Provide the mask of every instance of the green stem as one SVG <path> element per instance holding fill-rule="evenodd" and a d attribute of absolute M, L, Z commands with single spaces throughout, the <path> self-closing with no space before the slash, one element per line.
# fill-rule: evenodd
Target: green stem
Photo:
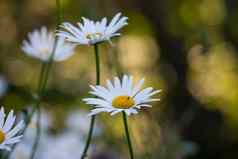
<path fill-rule="evenodd" d="M 38 111 L 37 125 L 37 129 L 36 138 L 33 145 L 32 151 L 30 157 L 30 159 L 34 159 L 35 154 L 40 138 L 40 133 L 41 129 L 40 124 L 40 118 L 41 114 L 40 113 L 40 109 L 41 99 L 45 91 L 48 80 L 51 67 L 52 67 L 54 54 L 55 54 L 56 46 L 58 39 L 58 35 L 55 40 L 53 50 L 48 62 L 42 62 L 42 64 L 39 79 L 37 90 L 37 96 L 35 101 L 36 101 L 32 111 L 31 112 L 26 119 L 25 122 L 26 125 L 23 130 L 23 135 L 26 130 L 28 126 L 31 121 L 32 117 L 34 114 L 34 113 Z M 62 21 L 62 14 L 61 9 L 60 0 L 56 0 L 57 12 L 57 29 L 58 29 L 60 24 Z M 8 158 L 9 158 L 11 154 L 9 154 L 3 159 Z M 16 147 L 14 145 L 13 149 Z M 13 150 L 11 151 L 13 152 Z"/>
<path fill-rule="evenodd" d="M 58 28 L 62 22 L 63 16 L 62 12 L 63 14 L 62 10 L 60 0 L 56 0 L 57 14 L 57 30 Z"/>
<path fill-rule="evenodd" d="M 39 78 L 37 90 L 36 101 L 35 106 L 34 106 L 32 111 L 27 118 L 25 122 L 26 125 L 23 131 L 23 133 L 24 133 L 31 120 L 32 117 L 36 111 L 40 104 L 42 94 L 44 89 L 43 87 L 43 83 L 45 78 L 48 78 L 48 75 L 46 74 L 47 64 L 48 63 L 42 62 L 42 64 Z"/>
<path fill-rule="evenodd" d="M 94 115 L 91 117 L 90 126 L 87 139 L 86 144 L 84 148 L 83 155 L 82 153 L 81 159 L 83 159 L 87 157 L 87 152 L 90 145 L 93 133 L 94 126 L 95 124 L 95 120 L 96 116 Z M 99 85 L 100 83 L 100 59 L 99 55 L 98 46 L 96 43 L 94 46 L 95 59 L 96 65 L 96 85 Z"/>
<path fill-rule="evenodd" d="M 96 85 L 99 85 L 100 83 L 100 60 L 99 55 L 98 46 L 96 43 L 94 46 L 95 57 L 96 67 Z"/>
<path fill-rule="evenodd" d="M 35 141 L 32 148 L 32 153 L 30 154 L 30 158 L 33 159 L 35 155 L 37 149 L 40 139 L 41 131 L 41 127 L 40 123 L 41 119 L 41 109 L 38 105 L 37 112 L 37 124 L 36 122 L 37 129 L 35 130 L 37 130 L 36 134 Z"/>
<path fill-rule="evenodd" d="M 46 63 L 43 62 L 41 66 L 41 68 L 39 78 L 37 89 L 36 100 L 35 99 L 35 104 L 32 111 L 31 112 L 26 118 L 25 121 L 25 125 L 26 125 L 23 130 L 22 134 L 24 134 L 30 122 L 32 117 L 35 112 L 37 107 L 39 107 L 40 103 L 40 96 L 42 89 L 42 84 L 44 79 L 46 67 Z M 12 153 L 7 153 L 9 154 L 5 155 L 4 159 L 9 158 L 11 154 Z M 14 145 L 11 152 L 13 152 L 17 144 L 15 145 Z"/>
<path fill-rule="evenodd" d="M 34 159 L 39 142 L 40 138 L 41 129 L 40 120 L 41 112 L 40 105 L 42 96 L 43 97 L 45 89 L 46 89 L 47 84 L 49 77 L 50 71 L 53 61 L 53 55 L 55 51 L 54 49 L 52 53 L 52 54 L 48 63 L 45 63 L 44 72 L 43 76 L 40 87 L 39 87 L 40 89 L 38 93 L 39 99 L 38 98 L 35 106 L 35 108 L 34 106 L 32 113 L 31 111 L 30 118 L 29 117 L 27 125 L 29 124 L 35 112 L 37 112 L 37 123 L 36 136 L 33 145 L 32 150 L 30 155 L 30 159 Z M 53 45 L 56 45 L 56 41 L 55 44 Z"/>
<path fill-rule="evenodd" d="M 129 130 L 128 126 L 126 113 L 124 111 L 122 112 L 123 116 L 123 120 L 125 131 L 127 142 L 130 154 L 130 159 L 134 159 L 133 150 L 133 149 L 130 137 Z"/>
<path fill-rule="evenodd" d="M 55 53 L 58 40 L 58 36 L 56 36 L 52 53 L 49 59 L 49 60 L 46 65 L 45 70 L 45 78 L 43 78 L 40 88 L 41 88 L 39 94 L 40 98 L 42 97 L 46 88 L 48 82 L 50 71 L 52 67 L 53 62 Z M 31 117 L 35 111 L 38 111 L 37 126 L 36 138 L 35 139 L 32 150 L 30 157 L 30 159 L 34 159 L 37 148 L 39 143 L 41 130 L 40 119 L 41 114 L 40 107 L 40 100 L 39 101 L 36 105 L 34 110 L 33 111 Z M 62 18 L 61 5 L 60 0 L 56 0 L 57 12 L 57 25 L 56 29 L 58 29 L 61 22 L 62 22 Z"/>

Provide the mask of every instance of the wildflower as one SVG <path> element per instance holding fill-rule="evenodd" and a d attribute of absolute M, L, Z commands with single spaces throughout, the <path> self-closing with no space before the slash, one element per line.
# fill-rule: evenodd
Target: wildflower
<path fill-rule="evenodd" d="M 51 55 L 55 50 L 53 59 L 56 61 L 61 61 L 65 60 L 71 56 L 72 56 L 74 52 L 75 44 L 67 43 L 65 41 L 62 37 L 57 40 L 57 43 L 54 50 L 55 41 L 56 39 L 53 33 L 48 31 L 47 31 L 46 27 L 43 27 L 39 30 L 35 30 L 32 32 L 28 34 L 29 41 L 24 40 L 23 43 L 22 50 L 28 55 L 41 60 L 46 61 L 50 60 Z"/>
<path fill-rule="evenodd" d="M 64 23 L 60 26 L 67 31 L 63 31 L 61 30 L 56 34 L 59 36 L 66 38 L 68 41 L 80 44 L 88 45 L 92 45 L 101 42 L 106 41 L 110 41 L 111 38 L 116 36 L 120 36 L 120 33 L 118 33 L 118 30 L 128 24 L 127 21 L 128 17 L 121 17 L 121 13 L 117 13 L 113 18 L 109 24 L 107 26 L 107 18 L 105 17 L 100 21 L 95 22 L 89 19 L 83 17 L 83 23 L 77 23 L 77 27 L 67 22 Z"/>
<path fill-rule="evenodd" d="M 150 97 L 160 92 L 162 90 L 155 90 L 151 87 L 146 88 L 142 90 L 141 89 L 142 84 L 144 83 L 144 79 L 141 79 L 134 87 L 133 84 L 133 77 L 131 76 L 124 75 L 121 81 L 118 77 L 114 77 L 114 84 L 109 80 L 107 80 L 107 88 L 103 87 L 99 85 L 95 86 L 90 86 L 92 90 L 90 94 L 97 96 L 93 98 L 86 98 L 82 100 L 86 102 L 86 104 L 92 105 L 96 108 L 94 109 L 93 109 L 89 115 L 93 115 L 97 114 L 101 112 L 108 112 L 112 115 L 116 114 L 123 111 L 128 115 L 132 114 L 136 114 L 138 113 L 138 109 L 141 109 L 141 107 L 150 107 L 152 106 L 147 103 L 154 101 L 158 101 L 161 99 L 153 99 Z"/>
<path fill-rule="evenodd" d="M 4 149 L 10 151 L 11 149 L 11 145 L 12 145 L 19 142 L 21 140 L 22 136 L 23 135 L 16 135 L 23 129 L 24 125 L 24 123 L 25 122 L 21 121 L 14 127 L 13 126 L 15 122 L 16 116 L 14 116 L 13 111 L 10 111 L 5 121 L 5 114 L 4 109 L 5 108 L 1 107 L 0 114 L 0 149 Z"/>

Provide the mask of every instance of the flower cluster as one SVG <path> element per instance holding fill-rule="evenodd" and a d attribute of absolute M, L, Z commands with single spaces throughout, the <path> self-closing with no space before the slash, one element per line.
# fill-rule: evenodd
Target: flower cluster
<path fill-rule="evenodd" d="M 107 18 L 103 18 L 99 21 L 93 21 L 83 17 L 83 23 L 78 22 L 76 26 L 68 22 L 65 22 L 60 25 L 60 29 L 52 32 L 47 30 L 44 26 L 28 34 L 28 39 L 23 41 L 22 48 L 23 52 L 32 57 L 38 59 L 49 69 L 51 63 L 55 61 L 62 61 L 67 59 L 73 55 L 75 51 L 74 50 L 77 45 L 95 45 L 95 49 L 98 44 L 107 41 L 111 42 L 111 38 L 118 36 L 120 36 L 119 30 L 128 24 L 128 17 L 122 16 L 121 13 L 117 13 L 108 24 Z M 143 88 L 144 78 L 135 83 L 133 81 L 133 76 L 129 75 L 123 75 L 122 78 L 116 77 L 112 80 L 106 80 L 106 87 L 99 85 L 99 81 L 96 86 L 90 85 L 91 91 L 88 93 L 94 96 L 92 97 L 84 98 L 83 101 L 94 108 L 88 115 L 92 117 L 92 121 L 94 120 L 94 116 L 102 112 L 106 112 L 114 115 L 123 111 L 125 126 L 127 129 L 126 116 L 137 114 L 140 109 L 144 107 L 152 107 L 150 103 L 161 99 L 152 97 L 162 90 L 156 90 L 151 87 Z M 28 152 L 28 157 L 31 150 L 28 145 L 35 145 L 39 142 L 33 142 L 35 133 L 45 132 L 44 123 L 41 119 L 45 119 L 48 117 L 36 118 L 35 113 L 40 113 L 38 104 L 33 109 L 29 118 L 32 119 L 29 123 L 26 122 L 28 128 L 27 130 L 22 119 L 14 126 L 17 117 L 13 115 L 13 111 L 10 112 L 5 120 L 5 114 L 3 106 L 0 111 L 0 149 L 11 150 L 12 146 L 20 141 L 23 136 L 22 133 L 24 130 L 26 137 L 20 148 Z M 82 145 L 81 141 L 75 140 L 78 132 L 86 132 L 82 127 L 87 127 L 87 131 L 90 128 L 87 144 L 90 144 L 91 133 L 94 127 L 93 123 L 89 126 L 88 121 L 85 121 L 86 118 L 75 121 L 76 116 L 75 115 L 67 120 L 67 126 L 73 128 L 77 133 L 64 133 L 62 138 L 43 136 L 49 140 L 42 148 L 42 158 L 46 159 L 57 158 L 69 158 L 70 154 L 78 153 L 74 158 L 85 158 L 89 145 L 86 145 L 83 154 L 77 150 Z M 49 70 L 43 70 L 44 77 L 42 77 L 43 81 L 47 81 L 48 74 Z M 0 77 L 0 97 L 3 91 L 3 82 Z M 33 123 L 34 128 L 38 128 L 36 132 L 29 131 Z M 45 86 L 40 85 L 40 92 L 45 92 L 42 90 Z M 95 65 L 100 73 L 99 64 Z M 43 129 L 39 130 L 39 125 L 43 125 Z M 96 56 L 96 62 L 99 62 L 99 57 Z M 40 76 L 39 84 L 43 83 Z M 100 79 L 98 71 L 97 73 L 97 79 Z M 97 56 L 97 49 L 94 50 Z M 42 134 L 37 134 L 40 138 Z M 15 157 L 18 154 L 16 150 Z M 50 147 L 54 147 L 54 149 L 48 148 Z M 78 126 L 81 128 L 74 128 Z M 33 152 L 33 159 L 35 152 Z M 129 137 L 128 131 L 126 132 Z M 40 97 L 41 93 L 38 94 Z"/>

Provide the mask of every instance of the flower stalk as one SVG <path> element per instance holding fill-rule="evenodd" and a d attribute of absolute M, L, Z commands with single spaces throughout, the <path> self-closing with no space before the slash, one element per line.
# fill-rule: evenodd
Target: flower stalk
<path fill-rule="evenodd" d="M 81 157 L 81 159 L 83 159 L 87 157 L 87 152 L 90 145 L 93 133 L 95 122 L 95 120 L 96 116 L 94 115 L 91 117 L 90 126 L 87 139 L 85 147 L 83 153 Z M 98 44 L 94 44 L 95 61 L 96 65 L 96 85 L 99 85 L 100 83 L 100 60 L 98 48 Z"/>
<path fill-rule="evenodd" d="M 39 142 L 41 133 L 41 127 L 40 123 L 41 119 L 41 109 L 40 107 L 41 99 L 43 95 L 47 85 L 51 68 L 54 60 L 54 55 L 56 51 L 56 48 L 58 40 L 58 36 L 56 36 L 54 43 L 54 45 L 53 50 L 49 59 L 47 62 L 42 62 L 42 67 L 39 80 L 38 91 L 38 95 L 36 104 L 31 114 L 29 119 L 27 121 L 27 125 L 29 124 L 34 113 L 37 112 L 37 129 L 36 136 L 35 140 L 33 144 L 32 151 L 30 155 L 30 159 L 34 159 Z M 57 12 L 57 26 L 56 28 L 58 29 L 60 24 L 62 20 L 62 16 L 61 5 L 60 0 L 56 0 Z"/>
<path fill-rule="evenodd" d="M 56 37 L 53 50 L 48 62 L 42 62 L 42 70 L 40 76 L 39 84 L 38 88 L 39 88 L 37 96 L 37 100 L 32 112 L 27 120 L 27 124 L 28 126 L 30 122 L 34 113 L 37 112 L 37 121 L 36 126 L 37 124 L 36 136 L 35 140 L 33 144 L 32 151 L 30 157 L 30 159 L 34 159 L 37 148 L 39 143 L 41 130 L 40 119 L 41 121 L 41 110 L 40 106 L 41 102 L 41 98 L 43 97 L 44 93 L 45 90 L 48 82 L 50 71 L 52 67 L 54 54 L 55 54 L 56 46 L 58 38 Z"/>
<path fill-rule="evenodd" d="M 125 130 L 126 138 L 129 150 L 130 155 L 130 159 L 134 159 L 133 148 L 130 137 L 128 125 L 126 112 L 125 114 L 124 110 L 122 113 L 123 118 L 123 122 Z"/>

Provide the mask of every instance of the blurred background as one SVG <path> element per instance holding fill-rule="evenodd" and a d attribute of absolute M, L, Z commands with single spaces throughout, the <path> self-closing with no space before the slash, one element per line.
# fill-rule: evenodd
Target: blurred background
<path fill-rule="evenodd" d="M 113 46 L 106 44 L 100 45 L 100 53 L 102 61 L 102 81 L 122 72 L 132 74 L 137 80 L 145 76 L 147 85 L 164 91 L 160 94 L 161 102 L 154 103 L 152 109 L 147 109 L 138 115 L 130 116 L 130 125 L 136 157 L 138 159 L 237 159 L 238 135 L 238 23 L 238 0 L 138 0 L 119 1 L 101 0 L 61 0 L 64 21 L 75 23 L 81 20 L 81 16 L 96 20 L 105 16 L 112 18 L 118 11 L 129 17 L 129 25 L 122 30 L 123 36 L 113 40 Z M 54 147 L 56 152 L 50 152 L 43 157 L 39 153 L 38 158 L 55 158 L 53 153 L 66 153 L 56 158 L 68 159 L 67 152 L 73 158 L 79 158 L 75 152 L 81 151 L 85 140 L 85 131 L 89 124 L 89 118 L 87 117 L 90 107 L 83 104 L 81 99 L 89 94 L 88 83 L 95 84 L 95 72 L 93 48 L 88 46 L 79 46 L 73 56 L 67 61 L 54 63 L 51 73 L 48 88 L 44 97 L 42 106 L 48 114 L 43 123 L 48 128 L 44 130 L 45 136 L 42 140 L 42 146 L 49 145 L 49 151 Z M 29 32 L 44 25 L 53 30 L 56 26 L 56 6 L 54 0 L 0 0 L 0 104 L 5 106 L 8 110 L 12 108 L 20 112 L 33 103 L 32 97 L 36 89 L 40 68 L 40 62 L 25 55 L 21 49 L 22 42 Z M 90 158 L 97 159 L 121 159 L 128 158 L 128 152 L 124 136 L 123 124 L 120 115 L 110 117 L 107 113 L 98 117 L 97 129 L 90 152 Z M 23 144 L 15 158 L 24 159 L 21 154 L 28 152 L 27 144 Z M 30 128 L 35 129 L 35 125 Z"/>

